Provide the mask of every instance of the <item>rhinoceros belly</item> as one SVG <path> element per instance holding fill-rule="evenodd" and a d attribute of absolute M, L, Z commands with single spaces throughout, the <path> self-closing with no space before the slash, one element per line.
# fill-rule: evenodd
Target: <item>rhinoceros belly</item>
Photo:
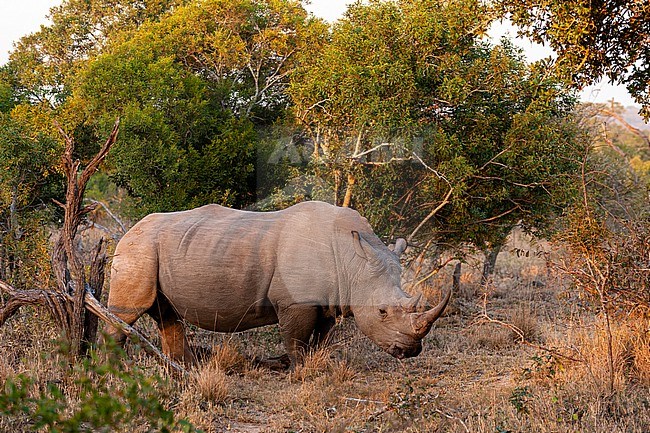
<path fill-rule="evenodd" d="M 170 302 L 181 317 L 198 327 L 223 332 L 234 332 L 275 323 L 278 319 L 268 294 L 275 267 L 274 229 L 272 222 L 266 219 L 248 221 L 244 224 L 239 220 L 229 220 L 225 218 L 218 222 L 201 220 L 178 227 L 172 225 L 159 234 L 159 289 Z"/>

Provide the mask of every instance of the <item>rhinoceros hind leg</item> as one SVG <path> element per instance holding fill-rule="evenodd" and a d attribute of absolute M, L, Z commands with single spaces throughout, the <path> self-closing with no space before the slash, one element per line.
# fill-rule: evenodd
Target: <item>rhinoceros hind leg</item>
<path fill-rule="evenodd" d="M 196 365 L 198 361 L 187 340 L 184 329 L 183 323 L 169 302 L 160 295 L 151 309 L 147 312 L 157 323 L 161 336 L 161 340 L 163 352 L 171 358 L 176 361 L 182 362 L 187 365 Z"/>
<path fill-rule="evenodd" d="M 148 309 L 145 307 L 126 307 L 111 305 L 109 303 L 109 312 L 110 312 L 125 322 L 129 325 L 132 325 Z M 126 339 L 126 335 L 116 327 L 108 324 L 105 329 L 105 338 L 111 339 L 121 347 L 124 345 Z"/>
<path fill-rule="evenodd" d="M 157 295 L 157 259 L 155 253 L 148 250 L 149 245 L 144 245 L 139 250 L 126 253 L 116 252 L 111 269 L 110 288 L 108 299 L 108 310 L 131 326 L 139 318 L 153 305 Z M 118 344 L 123 345 L 126 337 L 120 330 L 112 326 L 107 326 L 106 331 L 107 336 L 115 340 Z M 137 261 L 130 258 L 137 257 Z"/>

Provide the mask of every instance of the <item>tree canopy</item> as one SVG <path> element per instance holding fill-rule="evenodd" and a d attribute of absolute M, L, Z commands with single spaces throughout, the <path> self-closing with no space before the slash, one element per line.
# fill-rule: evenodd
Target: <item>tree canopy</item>
<path fill-rule="evenodd" d="M 516 25 L 520 26 L 524 35 L 536 42 L 547 43 L 557 54 L 558 75 L 572 82 L 579 87 L 590 84 L 604 77 L 617 84 L 624 84 L 637 102 L 642 105 L 642 113 L 646 120 L 650 119 L 650 2 L 635 0 L 602 0 L 598 1 L 572 0 L 499 0 L 497 3 Z"/>
<path fill-rule="evenodd" d="M 50 124 L 55 117 L 77 144 L 76 156 L 87 159 L 120 115 L 122 133 L 103 170 L 136 200 L 136 216 L 155 211 L 172 211 L 214 202 L 236 207 L 247 207 L 258 201 L 258 192 L 304 183 L 318 184 L 319 198 L 359 209 L 384 236 L 402 235 L 452 244 L 471 243 L 483 249 L 499 244 L 515 223 L 539 233 L 549 229 L 575 193 L 571 178 L 585 143 L 582 127 L 574 116 L 576 83 L 595 78 L 596 72 L 575 74 L 571 81 L 549 72 L 545 63 L 529 65 L 507 40 L 493 45 L 482 38 L 495 16 L 492 1 L 376 0 L 351 4 L 342 20 L 330 25 L 309 15 L 298 0 L 169 0 L 147 1 L 101 0 L 66 0 L 51 12 L 52 24 L 20 40 L 0 79 L 0 108 L 8 125 L 2 142 L 21 143 L 40 150 L 25 153 L 37 167 L 32 173 L 57 173 L 53 156 L 60 141 Z M 525 26 L 524 1 L 501 10 Z M 32 195 L 43 203 L 49 200 L 39 186 Z M 4 147 L 15 158 L 20 153 L 14 144 Z M 283 131 L 288 138 L 277 139 L 273 131 Z M 290 153 L 300 146 L 298 159 Z M 637 66 L 643 56 L 635 51 Z"/>
<path fill-rule="evenodd" d="M 92 154 L 93 143 L 108 130 L 117 115 L 122 116 L 122 141 L 109 159 L 109 171 L 114 181 L 140 200 L 140 214 L 155 211 L 182 209 L 210 202 L 242 207 L 255 201 L 257 152 L 260 146 L 260 132 L 281 118 L 289 103 L 285 90 L 292 69 L 294 54 L 307 46 L 317 45 L 326 28 L 322 22 L 309 17 L 298 0 L 269 1 L 235 0 L 133 2 L 96 0 L 79 2 L 71 0 L 52 10 L 52 25 L 23 39 L 11 57 L 12 75 L 18 90 L 31 103 L 41 101 L 44 108 L 64 119 L 67 130 L 75 136 L 79 153 Z"/>
<path fill-rule="evenodd" d="M 370 218 L 374 226 L 385 234 L 419 234 L 454 243 L 469 242 L 481 247 L 500 243 L 515 224 L 521 222 L 531 230 L 546 230 L 572 195 L 572 174 L 581 151 L 581 135 L 570 114 L 575 102 L 572 91 L 557 80 L 547 77 L 544 69 L 526 64 L 521 54 L 507 40 L 493 47 L 479 39 L 487 24 L 481 2 L 438 2 L 407 0 L 395 2 L 378 1 L 354 4 L 334 27 L 329 41 L 318 54 L 306 56 L 290 88 L 297 116 L 309 130 L 321 150 L 320 161 L 333 176 L 333 189 L 346 188 L 346 200 L 353 193 L 352 201 L 339 200 L 339 204 L 352 204 Z"/>

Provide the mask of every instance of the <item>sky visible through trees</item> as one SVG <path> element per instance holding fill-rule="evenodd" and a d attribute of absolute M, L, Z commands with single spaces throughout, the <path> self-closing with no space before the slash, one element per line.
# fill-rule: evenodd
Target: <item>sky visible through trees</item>
<path fill-rule="evenodd" d="M 9 53 L 13 48 L 13 44 L 20 38 L 38 30 L 42 24 L 46 24 L 49 8 L 61 4 L 61 0 L 25 0 L 20 2 L 11 2 L 7 1 L 0 4 L 0 28 L 4 29 L 0 35 L 0 65 L 7 62 Z M 607 102 L 614 99 L 624 106 L 634 105 L 634 101 L 623 86 L 610 84 L 605 80 L 599 83 L 587 87 L 581 94 L 581 99 L 585 102 Z M 341 17 L 347 6 L 352 0 L 313 0 L 305 8 L 316 15 L 329 21 L 334 21 Z M 515 40 L 515 44 L 523 49 L 529 61 L 534 61 L 548 55 L 552 52 L 549 48 L 519 38 Z M 508 23 L 496 23 L 488 34 L 496 41 L 503 36 L 514 39 L 518 30 Z"/>

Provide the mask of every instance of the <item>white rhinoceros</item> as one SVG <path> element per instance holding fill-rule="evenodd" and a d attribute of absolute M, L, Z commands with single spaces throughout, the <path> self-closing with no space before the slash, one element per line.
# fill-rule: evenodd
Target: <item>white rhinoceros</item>
<path fill-rule="evenodd" d="M 399 255 L 407 245 L 401 239 L 393 252 L 374 234 L 368 222 L 355 211 L 321 202 L 304 202 L 278 212 L 248 212 L 210 205 L 187 211 L 149 215 L 136 224 L 118 243 L 112 265 L 108 306 L 110 311 L 131 325 L 145 312 L 155 319 L 161 331 L 163 350 L 174 359 L 191 362 L 195 360 L 186 340 L 181 319 L 205 329 L 221 332 L 236 332 L 278 323 L 289 358 L 294 365 L 306 348 L 323 341 L 339 315 L 353 316 L 360 330 L 386 352 L 400 359 L 418 355 L 422 348 L 421 341 L 445 308 L 450 296 L 450 291 L 438 306 L 421 313 L 416 312 L 417 299 L 401 291 Z M 118 329 L 109 327 L 108 332 L 121 344 L 125 337 Z"/>

